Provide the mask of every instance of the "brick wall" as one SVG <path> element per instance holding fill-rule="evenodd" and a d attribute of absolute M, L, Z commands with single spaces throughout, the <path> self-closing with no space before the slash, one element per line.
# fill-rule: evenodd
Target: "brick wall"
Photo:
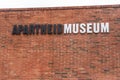
<path fill-rule="evenodd" d="M 41 8 L 21 9 L 1 9 L 0 12 L 0 80 L 120 80 L 120 25 L 120 5 L 114 5 L 112 6 L 105 6 L 83 7 L 74 7 L 52 8 Z M 63 24 L 68 23 L 66 24 L 73 23 L 87 23 L 89 22 L 109 22 L 110 24 L 110 32 L 106 34 L 100 34 L 102 33 L 96 34 L 71 34 L 63 35 L 65 34 L 57 35 L 22 35 L 12 35 L 12 29 L 14 24 L 37 24 L 35 23 L 44 24 L 48 23 L 51 24 L 59 24 L 59 23 Z"/>

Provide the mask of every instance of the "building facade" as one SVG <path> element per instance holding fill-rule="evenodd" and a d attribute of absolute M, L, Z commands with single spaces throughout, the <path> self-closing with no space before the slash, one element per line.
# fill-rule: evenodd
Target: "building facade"
<path fill-rule="evenodd" d="M 0 12 L 0 80 L 120 80 L 120 5 L 112 5 L 108 6 L 102 6 L 80 7 L 71 7 L 49 8 L 40 8 L 20 9 L 1 9 Z"/>

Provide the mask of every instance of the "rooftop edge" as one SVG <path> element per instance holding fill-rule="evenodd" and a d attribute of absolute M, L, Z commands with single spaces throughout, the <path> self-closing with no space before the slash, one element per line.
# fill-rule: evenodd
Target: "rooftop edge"
<path fill-rule="evenodd" d="M 40 7 L 32 8 L 10 8 L 0 9 L 0 12 L 5 12 L 18 11 L 30 11 L 43 10 L 67 10 L 80 9 L 93 9 L 106 8 L 120 8 L 120 5 L 98 5 L 94 6 L 78 6 L 64 7 L 48 7 L 38 8 Z"/>

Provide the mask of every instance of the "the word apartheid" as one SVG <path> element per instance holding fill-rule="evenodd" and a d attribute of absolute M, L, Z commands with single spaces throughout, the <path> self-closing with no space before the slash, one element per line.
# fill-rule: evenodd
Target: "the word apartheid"
<path fill-rule="evenodd" d="M 109 23 L 107 22 L 105 23 L 88 23 L 74 24 L 37 24 L 23 25 L 14 25 L 13 28 L 12 34 L 14 35 L 18 35 L 22 34 L 27 35 L 42 34 L 64 34 L 62 33 L 67 34 L 74 33 L 72 34 L 83 33 L 81 34 L 86 33 L 109 33 Z"/>

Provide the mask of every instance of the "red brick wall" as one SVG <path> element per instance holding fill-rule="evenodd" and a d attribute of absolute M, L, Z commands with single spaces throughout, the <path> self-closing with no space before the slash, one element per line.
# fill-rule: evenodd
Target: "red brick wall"
<path fill-rule="evenodd" d="M 113 5 L 115 6 L 111 6 L 79 7 L 57 8 L 47 8 L 37 9 L 39 8 L 31 9 L 6 9 L 0 10 L 0 80 L 120 80 L 120 6 L 118 5 Z M 12 35 L 12 29 L 14 24 L 30 24 L 32 23 L 37 24 L 35 23 L 43 24 L 47 23 L 51 24 L 55 24 L 62 23 L 60 24 L 71 23 L 87 23 L 89 22 L 109 22 L 110 24 L 110 32 L 106 34 L 100 34 L 102 33 L 96 34 L 80 34 L 74 35 L 76 34 L 58 35 L 28 35 L 30 36 L 22 35 Z"/>

